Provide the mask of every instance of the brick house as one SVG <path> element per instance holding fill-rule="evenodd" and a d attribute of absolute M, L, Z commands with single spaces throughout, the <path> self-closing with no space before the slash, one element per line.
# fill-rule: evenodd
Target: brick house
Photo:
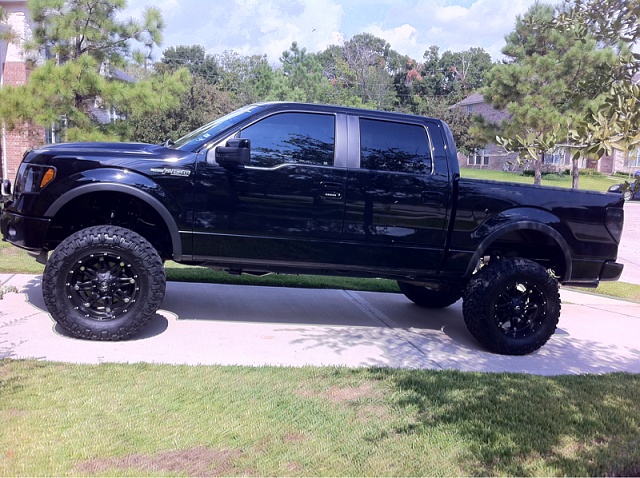
<path fill-rule="evenodd" d="M 458 152 L 458 160 L 461 168 L 487 169 L 496 170 L 513 170 L 518 168 L 517 154 L 504 152 L 504 149 L 493 143 L 489 143 L 482 148 L 468 155 L 468 156 Z M 486 120 L 491 123 L 499 123 L 508 118 L 509 116 L 506 112 L 497 110 L 491 105 L 484 101 L 483 95 L 477 93 L 473 93 L 462 101 L 453 106 L 453 108 L 459 108 L 471 115 L 480 115 Z"/>
<path fill-rule="evenodd" d="M 503 148 L 495 144 L 488 144 L 483 148 L 468 156 L 459 153 L 458 157 L 460 168 L 480 168 L 498 170 L 522 171 L 527 165 L 519 165 L 517 155 L 512 153 L 506 153 Z M 633 172 L 640 169 L 640 149 L 627 155 L 617 150 L 612 156 L 605 156 L 596 161 L 581 159 L 578 167 L 592 169 L 607 174 L 612 174 L 618 172 Z M 497 110 L 484 101 L 483 95 L 475 93 L 453 106 L 462 109 L 472 115 L 479 115 L 489 122 L 498 123 L 508 118 L 508 113 Z M 543 172 L 552 171 L 563 171 L 572 168 L 570 155 L 562 149 L 545 154 L 543 166 Z M 640 81 L 639 74 L 636 81 Z"/>
<path fill-rule="evenodd" d="M 11 28 L 16 37 L 15 42 L 0 41 L 0 88 L 6 85 L 18 85 L 25 84 L 32 64 L 25 56 L 21 45 L 31 34 L 31 19 L 26 0 L 0 0 L 0 5 L 5 11 L 7 15 L 7 24 L 3 28 Z M 0 179 L 9 179 L 13 180 L 20 162 L 25 151 L 43 143 L 45 136 L 45 129 L 27 124 L 19 126 L 13 130 L 8 130 L 2 123 L 0 141 Z"/>

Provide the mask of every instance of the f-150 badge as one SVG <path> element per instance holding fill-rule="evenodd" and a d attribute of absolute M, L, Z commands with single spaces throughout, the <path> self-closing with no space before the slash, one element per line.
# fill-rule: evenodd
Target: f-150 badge
<path fill-rule="evenodd" d="M 178 176 L 183 177 L 187 177 L 191 175 L 191 171 L 183 169 L 165 168 L 152 168 L 149 170 L 153 173 L 158 173 L 166 175 Z"/>

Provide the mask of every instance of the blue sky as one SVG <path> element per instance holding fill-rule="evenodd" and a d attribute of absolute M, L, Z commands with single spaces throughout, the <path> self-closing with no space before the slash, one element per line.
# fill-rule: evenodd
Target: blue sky
<path fill-rule="evenodd" d="M 442 51 L 460 51 L 475 47 L 483 47 L 496 60 L 500 58 L 500 51 L 504 44 L 504 36 L 514 29 L 516 15 L 525 13 L 535 0 L 285 0 L 157 0 L 151 4 L 149 0 L 129 0 L 126 16 L 140 17 L 145 5 L 156 5 L 162 10 L 166 25 L 163 45 L 157 55 L 165 48 L 170 46 L 198 44 L 204 46 L 208 53 L 215 54 L 230 50 L 246 55 L 267 53 L 271 63 L 276 63 L 281 54 L 294 41 L 311 52 L 320 51 L 333 44 L 339 44 L 358 33 L 367 32 L 387 40 L 392 48 L 419 61 L 430 45 L 438 45 Z"/>

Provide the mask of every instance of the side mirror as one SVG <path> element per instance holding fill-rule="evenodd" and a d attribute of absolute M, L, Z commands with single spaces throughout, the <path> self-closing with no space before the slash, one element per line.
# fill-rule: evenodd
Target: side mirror
<path fill-rule="evenodd" d="M 2 181 L 0 193 L 0 196 L 7 197 L 7 196 L 11 196 L 12 191 L 11 190 L 11 181 L 7 179 L 3 181 Z"/>
<path fill-rule="evenodd" d="M 251 157 L 250 140 L 245 138 L 232 138 L 227 141 L 226 146 L 222 147 L 220 146 L 215 149 L 215 161 L 221 166 L 227 168 L 240 167 L 249 164 Z"/>

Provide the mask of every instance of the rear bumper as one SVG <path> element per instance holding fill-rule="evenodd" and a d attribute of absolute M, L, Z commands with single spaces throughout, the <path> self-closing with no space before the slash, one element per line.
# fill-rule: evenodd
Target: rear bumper
<path fill-rule="evenodd" d="M 44 250 L 46 234 L 50 224 L 50 219 L 29 217 L 16 214 L 10 211 L 4 210 L 0 218 L 0 231 L 4 240 L 20 248 L 33 252 L 39 252 Z"/>
<path fill-rule="evenodd" d="M 604 263 L 600 273 L 600 281 L 615 281 L 619 279 L 623 271 L 624 265 L 613 261 L 608 261 Z"/>
<path fill-rule="evenodd" d="M 619 279 L 623 271 L 624 265 L 613 261 L 580 261 L 578 269 L 575 267 L 576 263 L 574 263 L 574 273 L 569 281 L 563 281 L 562 284 L 565 285 L 581 287 L 597 287 L 600 281 L 615 281 Z"/>

